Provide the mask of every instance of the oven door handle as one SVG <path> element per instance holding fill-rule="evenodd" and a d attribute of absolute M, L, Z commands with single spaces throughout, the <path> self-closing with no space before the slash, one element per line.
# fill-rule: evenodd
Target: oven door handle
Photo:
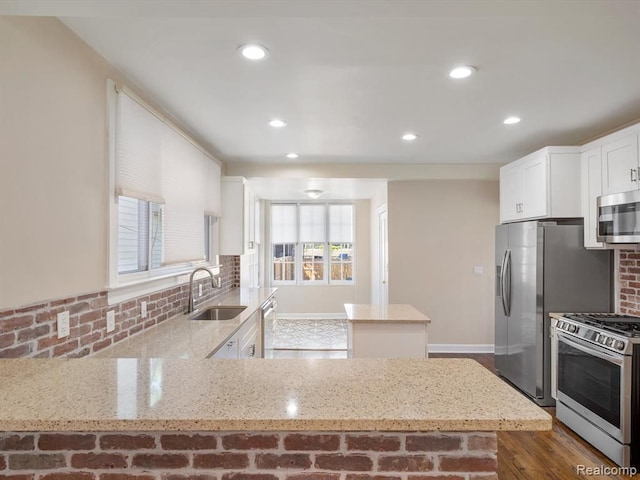
<path fill-rule="evenodd" d="M 564 332 L 557 332 L 558 339 L 570 346 L 576 349 L 588 354 L 620 366 L 624 366 L 624 356 L 610 353 L 602 349 L 595 345 L 588 343 L 579 341 L 574 337 L 567 336 Z"/>

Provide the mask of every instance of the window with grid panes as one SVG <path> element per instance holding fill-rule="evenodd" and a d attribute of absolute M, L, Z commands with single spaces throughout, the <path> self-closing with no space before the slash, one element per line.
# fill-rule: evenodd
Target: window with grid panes
<path fill-rule="evenodd" d="M 322 283 L 327 284 L 350 283 L 354 282 L 354 204 L 291 203 L 287 204 L 272 203 L 271 208 L 271 224 L 272 284 L 303 284 Z"/>

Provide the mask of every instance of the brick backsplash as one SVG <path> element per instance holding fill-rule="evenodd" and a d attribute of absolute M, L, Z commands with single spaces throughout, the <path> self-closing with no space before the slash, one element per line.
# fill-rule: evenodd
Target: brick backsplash
<path fill-rule="evenodd" d="M 633 251 L 621 251 L 617 252 L 618 272 L 619 296 L 619 313 L 635 315 L 640 315 L 640 253 Z"/>
<path fill-rule="evenodd" d="M 28 478 L 32 480 L 74 479 L 81 480 L 124 480 L 134 479 L 157 480 L 197 479 L 218 480 L 417 480 L 421 479 L 476 480 L 497 480 L 497 438 L 495 432 L 303 432 L 124 432 L 0 433 L 0 478 Z"/>
<path fill-rule="evenodd" d="M 65 356 L 70 357 L 81 357 L 89 355 L 153 326 L 186 310 L 188 298 L 188 284 L 181 285 L 128 300 L 117 304 L 107 305 L 107 292 L 103 291 L 79 296 L 53 300 L 10 310 L 0 311 L 0 358 L 12 358 L 23 357 L 46 358 Z M 208 277 L 194 282 L 203 285 L 203 296 L 198 301 L 207 300 L 223 294 L 240 285 L 240 256 L 221 256 L 221 289 L 212 289 Z M 70 313 L 70 335 L 62 339 L 57 339 L 57 314 L 66 310 Z M 115 311 L 116 330 L 106 333 L 106 313 L 111 310 Z M 143 301 L 147 302 L 148 315 L 143 320 L 140 316 L 140 306 Z"/>

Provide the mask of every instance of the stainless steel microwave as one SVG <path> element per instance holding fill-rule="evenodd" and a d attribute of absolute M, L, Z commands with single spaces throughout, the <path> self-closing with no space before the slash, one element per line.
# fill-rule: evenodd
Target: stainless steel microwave
<path fill-rule="evenodd" d="M 640 190 L 631 191 L 597 197 L 598 217 L 597 241 L 611 243 L 640 243 Z"/>

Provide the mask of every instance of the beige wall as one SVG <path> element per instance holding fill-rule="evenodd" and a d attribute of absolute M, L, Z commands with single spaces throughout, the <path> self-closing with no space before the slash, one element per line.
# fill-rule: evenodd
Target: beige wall
<path fill-rule="evenodd" d="M 17 306 L 104 288 L 106 279 L 107 202 L 106 189 L 107 164 L 105 160 L 106 80 L 111 71 L 106 63 L 55 19 L 11 17 L 0 17 L 0 76 L 2 88 L 0 110 L 2 117 L 0 151 L 2 170 L 0 177 L 0 217 L 2 221 L 2 243 L 0 247 L 0 308 Z"/>
<path fill-rule="evenodd" d="M 356 209 L 356 225 L 355 238 L 356 242 L 355 261 L 355 274 L 356 282 L 354 286 L 338 285 L 315 285 L 278 286 L 278 307 L 279 313 L 286 314 L 313 313 L 339 314 L 344 315 L 344 303 L 370 303 L 370 291 L 371 277 L 370 260 L 371 256 L 370 249 L 370 200 L 359 200 L 355 201 Z"/>
<path fill-rule="evenodd" d="M 107 283 L 108 167 L 106 146 L 107 132 L 106 82 L 108 78 L 133 86 L 116 70 L 55 18 L 39 17 L 5 17 L 0 17 L 0 156 L 0 310 L 104 289 Z"/>
<path fill-rule="evenodd" d="M 499 221 L 499 187 L 497 181 L 451 180 L 432 181 L 408 181 L 390 182 L 388 186 L 389 258 L 389 303 L 410 303 L 432 319 L 429 329 L 429 343 L 453 345 L 490 345 L 494 343 L 494 271 L 494 227 Z M 483 276 L 474 276 L 474 265 L 484 268 Z"/>

